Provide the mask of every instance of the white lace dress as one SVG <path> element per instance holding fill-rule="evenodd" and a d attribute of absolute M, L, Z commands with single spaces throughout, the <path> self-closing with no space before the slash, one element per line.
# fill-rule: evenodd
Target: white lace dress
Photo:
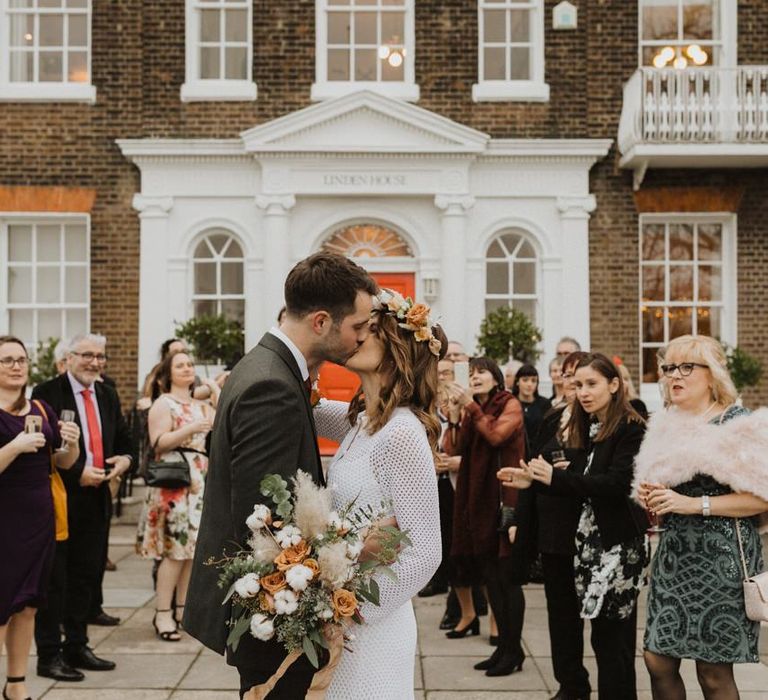
<path fill-rule="evenodd" d="M 392 567 L 397 576 L 396 582 L 383 575 L 376 577 L 380 588 L 380 607 L 365 602 L 360 609 L 367 623 L 350 628 L 355 637 L 343 654 L 327 695 L 327 700 L 406 700 L 413 697 L 414 672 L 417 632 L 411 599 L 430 579 L 442 558 L 438 500 L 433 458 L 423 425 L 408 408 L 397 408 L 388 423 L 376 434 L 370 436 L 365 429 L 366 419 L 362 414 L 351 428 L 346 418 L 347 403 L 323 400 L 315 409 L 318 434 L 342 443 L 329 469 L 328 483 L 333 492 L 334 507 L 341 508 L 357 498 L 357 506 L 371 505 L 378 510 L 382 501 L 390 501 L 400 529 L 408 532 L 413 545 L 403 550 L 397 563 Z"/>

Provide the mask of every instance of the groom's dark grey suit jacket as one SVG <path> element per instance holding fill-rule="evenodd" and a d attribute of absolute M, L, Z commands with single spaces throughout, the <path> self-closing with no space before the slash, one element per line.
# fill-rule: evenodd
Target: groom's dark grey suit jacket
<path fill-rule="evenodd" d="M 226 592 L 217 587 L 218 569 L 205 563 L 209 558 L 219 560 L 225 550 L 231 552 L 244 545 L 250 534 L 245 522 L 257 502 L 273 506 L 259 493 L 259 485 L 265 474 L 278 473 L 289 482 L 299 469 L 310 473 L 318 483 L 322 483 L 322 470 L 311 406 L 296 360 L 282 341 L 268 333 L 234 368 L 221 393 L 214 424 L 204 496 L 202 516 L 183 622 L 185 630 L 215 652 L 224 653 L 228 630 L 226 623 L 230 617 L 230 606 L 221 604 Z"/>

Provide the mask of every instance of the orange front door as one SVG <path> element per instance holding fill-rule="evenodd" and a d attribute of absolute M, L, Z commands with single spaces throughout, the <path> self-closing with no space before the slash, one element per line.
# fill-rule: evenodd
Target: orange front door
<path fill-rule="evenodd" d="M 350 401 L 359 386 L 359 380 L 355 374 L 341 366 L 331 363 L 325 363 L 320 370 L 319 381 L 319 388 L 322 395 L 329 399 L 345 401 Z M 380 286 L 396 291 L 406 297 L 415 295 L 415 275 L 411 273 L 372 273 L 372 276 Z M 333 455 L 339 444 L 320 437 L 319 444 L 321 455 Z"/>

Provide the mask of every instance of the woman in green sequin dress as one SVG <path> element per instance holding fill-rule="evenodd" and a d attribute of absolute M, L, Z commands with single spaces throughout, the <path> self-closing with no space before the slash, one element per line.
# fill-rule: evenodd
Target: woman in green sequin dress
<path fill-rule="evenodd" d="M 725 356 L 719 342 L 704 336 L 684 336 L 670 343 L 660 364 L 664 392 L 671 407 L 669 412 L 656 417 L 661 422 L 683 421 L 677 431 L 667 426 L 656 432 L 652 421 L 646 439 L 654 453 L 647 461 L 655 464 L 656 472 L 643 473 L 644 451 L 638 455 L 638 478 L 653 474 L 658 477 L 638 484 L 638 496 L 652 513 L 663 517 L 663 531 L 652 565 L 644 642 L 646 665 L 650 674 L 654 700 L 678 700 L 687 697 L 679 669 L 682 658 L 695 659 L 699 684 L 706 700 L 737 700 L 738 693 L 733 674 L 733 663 L 758 662 L 759 624 L 746 618 L 742 585 L 743 574 L 737 539 L 736 520 L 738 516 L 747 567 L 751 575 L 762 570 L 761 545 L 754 516 L 768 509 L 768 502 L 742 488 L 738 494 L 727 482 L 728 454 L 724 457 L 726 469 L 713 475 L 705 466 L 690 478 L 664 479 L 659 452 L 675 453 L 680 465 L 690 470 L 698 468 L 691 443 L 690 459 L 685 459 L 686 430 L 692 426 L 690 435 L 703 435 L 703 425 L 726 426 L 731 420 L 748 415 L 748 411 L 733 404 L 737 395 L 726 369 Z M 732 468 L 738 468 L 732 451 Z"/>

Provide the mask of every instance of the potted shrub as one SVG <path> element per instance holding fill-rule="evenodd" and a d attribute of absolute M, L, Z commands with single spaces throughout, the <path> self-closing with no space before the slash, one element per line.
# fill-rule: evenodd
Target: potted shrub
<path fill-rule="evenodd" d="M 741 393 L 743 389 L 757 385 L 761 378 L 763 371 L 762 363 L 758 359 L 739 347 L 731 347 L 726 345 L 727 366 L 737 391 Z"/>
<path fill-rule="evenodd" d="M 241 325 L 237 322 L 223 315 L 200 315 L 176 326 L 176 337 L 186 340 L 192 349 L 198 366 L 205 367 L 206 375 L 211 377 L 215 376 L 227 366 L 233 365 L 243 355 L 244 341 L 244 334 Z"/>
<path fill-rule="evenodd" d="M 500 364 L 505 364 L 512 358 L 524 363 L 535 363 L 541 353 L 537 346 L 541 339 L 541 330 L 537 328 L 525 313 L 508 306 L 505 306 L 489 313 L 481 323 L 478 338 L 478 350 Z"/>

